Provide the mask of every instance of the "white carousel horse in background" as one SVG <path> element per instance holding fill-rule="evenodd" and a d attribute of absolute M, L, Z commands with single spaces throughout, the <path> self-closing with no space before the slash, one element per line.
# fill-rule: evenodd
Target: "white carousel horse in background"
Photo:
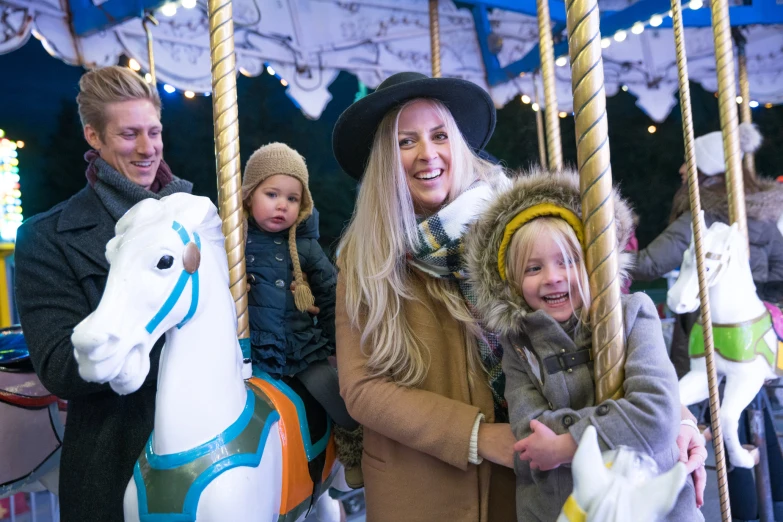
<path fill-rule="evenodd" d="M 780 326 L 779 310 L 761 301 L 757 296 L 745 247 L 745 239 L 735 224 L 731 226 L 715 221 L 704 236 L 705 264 L 714 337 L 716 370 L 719 378 L 725 377 L 726 381 L 720 416 L 725 446 L 733 465 L 750 469 L 755 463 L 754 455 L 742 447 L 738 438 L 738 423 L 741 413 L 757 394 L 766 380 L 777 378 L 775 367 L 780 371 L 783 356 L 773 322 Z M 691 371 L 679 381 L 680 401 L 687 406 L 707 399 L 709 395 L 703 344 L 703 331 L 700 323 L 693 327 L 690 338 Z M 678 280 L 668 292 L 667 303 L 670 309 L 678 314 L 693 312 L 700 306 L 698 280 L 693 241 L 685 253 Z"/>
<path fill-rule="evenodd" d="M 277 403 L 252 383 L 247 386 L 242 377 L 243 357 L 236 337 L 237 321 L 234 301 L 229 289 L 228 269 L 220 218 L 210 199 L 186 194 L 175 194 L 158 200 L 146 199 L 135 206 L 116 224 L 116 236 L 106 246 L 110 268 L 106 288 L 99 307 L 75 328 L 72 338 L 81 376 L 87 381 L 107 383 L 119 394 L 130 394 L 142 385 L 150 369 L 149 352 L 158 338 L 165 332 L 165 345 L 160 358 L 154 429 L 147 446 L 138 461 L 124 497 L 126 521 L 159 519 L 155 515 L 176 514 L 176 520 L 206 521 L 339 520 L 339 504 L 325 492 L 342 467 L 327 460 L 323 483 L 306 491 L 304 501 L 297 506 L 290 505 L 292 486 L 289 464 L 298 460 L 285 452 L 299 434 L 299 421 L 285 433 L 286 418 L 275 409 Z"/>
<path fill-rule="evenodd" d="M 590 425 L 583 434 L 571 465 L 574 485 L 574 489 L 563 508 L 556 522 L 655 522 L 668 514 L 673 507 L 687 476 L 685 465 L 679 462 L 666 473 L 654 477 L 657 467 L 651 458 L 624 447 L 606 452 L 602 455 L 597 440 L 597 431 Z"/>
<path fill-rule="evenodd" d="M 53 395 L 45 389 L 32 368 L 21 328 L 13 327 L 0 330 L 0 499 L 21 492 L 49 491 L 58 495 L 60 457 L 66 417 L 66 403 Z"/>

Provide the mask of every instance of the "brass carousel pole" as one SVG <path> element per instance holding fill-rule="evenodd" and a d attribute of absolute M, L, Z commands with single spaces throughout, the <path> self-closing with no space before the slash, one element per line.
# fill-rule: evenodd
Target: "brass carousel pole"
<path fill-rule="evenodd" d="M 157 85 L 156 80 L 155 66 L 154 62 L 153 39 L 152 34 L 148 24 L 151 23 L 156 26 L 160 23 L 156 19 L 151 13 L 146 13 L 142 22 L 143 28 L 146 34 L 149 69 L 149 71 L 151 78 L 151 83 L 153 86 Z"/>
<path fill-rule="evenodd" d="M 547 160 L 547 150 L 546 137 L 544 131 L 544 125 L 541 106 L 539 100 L 538 86 L 536 76 L 533 77 L 534 95 L 534 101 L 539 110 L 536 111 L 536 122 L 540 164 L 543 169 L 547 169 L 550 164 Z"/>
<path fill-rule="evenodd" d="M 597 402 L 623 397 L 624 366 L 625 356 L 623 318 L 620 295 L 617 243 L 613 200 L 611 196 L 612 184 L 601 41 L 597 0 L 568 0 L 566 4 L 567 26 L 571 66 L 577 149 L 585 238 L 586 262 L 593 301 L 590 309 Z"/>
<path fill-rule="evenodd" d="M 742 123 L 752 123 L 752 114 L 750 106 L 750 98 L 749 83 L 747 67 L 747 58 L 745 49 L 746 39 L 736 27 L 732 32 L 737 48 L 739 75 L 739 79 L 740 95 L 742 99 L 740 106 L 740 119 Z M 746 152 L 743 158 L 743 167 L 755 178 L 756 174 L 755 165 L 755 158 L 753 152 Z"/>
<path fill-rule="evenodd" d="M 234 35 L 231 0 L 208 0 L 212 73 L 212 90 L 215 143 L 217 159 L 219 209 L 222 220 L 229 268 L 230 289 L 235 302 L 238 321 L 238 335 L 245 360 L 250 358 L 248 309 L 243 232 L 243 215 L 241 189 L 241 177 L 238 132 L 238 118 L 236 80 L 236 59 L 234 51 Z"/>
<path fill-rule="evenodd" d="M 432 69 L 432 77 L 437 78 L 441 77 L 440 35 L 439 30 L 438 0 L 429 0 L 430 35 Z"/>
<path fill-rule="evenodd" d="M 553 170 L 562 170 L 562 149 L 556 92 L 555 87 L 555 69 L 552 32 L 548 0 L 537 0 L 537 12 L 539 31 L 539 43 L 541 67 L 544 91 L 544 102 L 546 109 L 546 136 L 549 168 Z"/>
<path fill-rule="evenodd" d="M 730 221 L 737 224 L 747 243 L 748 238 L 744 194 L 741 155 L 739 143 L 737 105 L 736 100 L 735 74 L 733 46 L 731 35 L 728 4 L 728 0 L 712 0 L 711 5 L 711 10 L 713 34 L 714 39 L 719 92 L 719 109 L 726 165 L 726 179 Z"/>
<path fill-rule="evenodd" d="M 682 16 L 681 0 L 671 0 L 672 17 L 677 57 L 680 99 L 688 176 L 689 193 L 698 277 L 701 312 L 709 391 L 711 422 L 715 455 L 722 520 L 726 522 L 731 520 L 726 470 L 725 454 L 720 423 L 720 405 L 717 374 L 714 359 L 714 344 L 706 270 L 704 264 L 703 233 L 704 227 L 701 210 L 694 144 L 694 135 L 687 63 Z"/>

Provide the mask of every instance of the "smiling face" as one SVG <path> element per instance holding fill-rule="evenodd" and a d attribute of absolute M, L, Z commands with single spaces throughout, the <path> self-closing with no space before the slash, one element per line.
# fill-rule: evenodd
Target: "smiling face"
<path fill-rule="evenodd" d="M 302 183 L 296 178 L 282 174 L 276 174 L 264 180 L 254 191 L 251 198 L 252 214 L 255 221 L 263 230 L 272 233 L 280 232 L 293 226 L 299 214 L 302 198 Z"/>
<path fill-rule="evenodd" d="M 569 319 L 582 304 L 578 287 L 577 276 L 573 261 L 569 259 L 564 259 L 563 252 L 551 236 L 544 236 L 539 238 L 533 243 L 530 257 L 524 267 L 521 289 L 523 298 L 533 310 L 543 310 L 559 322 L 563 322 Z"/>
<path fill-rule="evenodd" d="M 445 123 L 432 103 L 426 100 L 417 100 L 404 108 L 399 115 L 398 126 L 398 140 L 402 164 L 416 214 L 430 215 L 438 211 L 445 203 L 451 190 L 453 181 L 451 169 L 451 146 Z"/>
<path fill-rule="evenodd" d="M 162 126 L 156 109 L 150 100 L 138 99 L 108 104 L 105 109 L 106 126 L 102 133 L 87 123 L 84 128 L 84 135 L 91 147 L 98 151 L 102 159 L 132 182 L 148 190 L 155 179 L 162 157 Z"/>
<path fill-rule="evenodd" d="M 572 229 L 564 220 L 557 218 L 538 218 L 528 223 L 515 233 L 507 252 L 507 270 L 509 281 L 516 289 L 530 308 L 534 310 L 542 310 L 560 322 L 566 321 L 583 307 L 584 300 L 589 300 L 589 294 L 582 292 L 588 292 L 586 274 L 581 264 L 580 246 Z"/>

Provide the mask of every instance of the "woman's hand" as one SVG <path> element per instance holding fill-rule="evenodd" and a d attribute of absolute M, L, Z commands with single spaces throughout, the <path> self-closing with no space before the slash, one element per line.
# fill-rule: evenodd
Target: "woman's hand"
<path fill-rule="evenodd" d="M 531 420 L 530 427 L 533 433 L 527 437 L 517 442 L 514 446 L 514 450 L 520 453 L 520 459 L 529 461 L 531 469 L 546 471 L 554 469 L 565 463 L 571 462 L 575 453 L 577 446 L 575 441 L 569 432 L 559 436 L 545 425 L 536 420 Z"/>
<path fill-rule="evenodd" d="M 484 459 L 494 463 L 508 467 L 513 469 L 513 447 L 516 440 L 508 423 L 486 423 L 482 422 L 479 426 L 478 437 L 478 455 Z"/>
<path fill-rule="evenodd" d="M 707 452 L 705 444 L 705 438 L 692 426 L 688 424 L 681 424 L 679 433 L 676 441 L 680 454 L 680 461 L 684 463 L 688 472 L 692 474 L 694 485 L 697 507 L 701 508 L 703 504 L 704 491 L 706 486 L 706 471 L 704 466 L 707 456 Z M 691 420 L 695 423 L 695 419 L 688 409 L 683 406 L 681 414 L 682 418 Z"/>

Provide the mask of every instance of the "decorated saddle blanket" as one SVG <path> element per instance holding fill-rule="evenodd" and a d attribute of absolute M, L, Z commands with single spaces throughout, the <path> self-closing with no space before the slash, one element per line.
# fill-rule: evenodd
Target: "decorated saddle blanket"
<path fill-rule="evenodd" d="M 736 362 L 751 362 L 759 355 L 765 358 L 769 365 L 775 368 L 777 373 L 783 376 L 783 344 L 783 313 L 774 305 L 765 303 L 768 312 L 753 320 L 735 324 L 713 324 L 713 336 L 715 349 L 723 358 Z M 692 358 L 705 356 L 703 326 L 699 321 L 691 331 L 689 342 L 689 354 Z M 777 346 L 770 347 L 763 338 L 773 329 L 778 339 Z"/>
<path fill-rule="evenodd" d="M 260 464 L 267 438 L 271 436 L 281 438 L 283 448 L 283 491 L 278 522 L 295 520 L 310 508 L 311 502 L 330 486 L 332 478 L 330 474 L 335 458 L 334 442 L 330 438 L 331 430 L 327 429 L 322 439 L 312 444 L 306 423 L 301 399 L 282 382 L 263 376 L 267 378 L 253 377 L 247 384 L 247 397 L 245 407 L 237 420 L 215 439 L 188 451 L 172 455 L 156 455 L 152 446 L 152 434 L 134 469 L 133 478 L 137 488 L 137 497 L 141 522 L 195 522 L 199 499 L 205 488 L 221 473 L 238 466 L 256 467 Z M 315 482 L 312 478 L 309 463 L 320 455 L 323 465 Z M 270 432 L 271 427 L 277 422 L 278 433 Z"/>

